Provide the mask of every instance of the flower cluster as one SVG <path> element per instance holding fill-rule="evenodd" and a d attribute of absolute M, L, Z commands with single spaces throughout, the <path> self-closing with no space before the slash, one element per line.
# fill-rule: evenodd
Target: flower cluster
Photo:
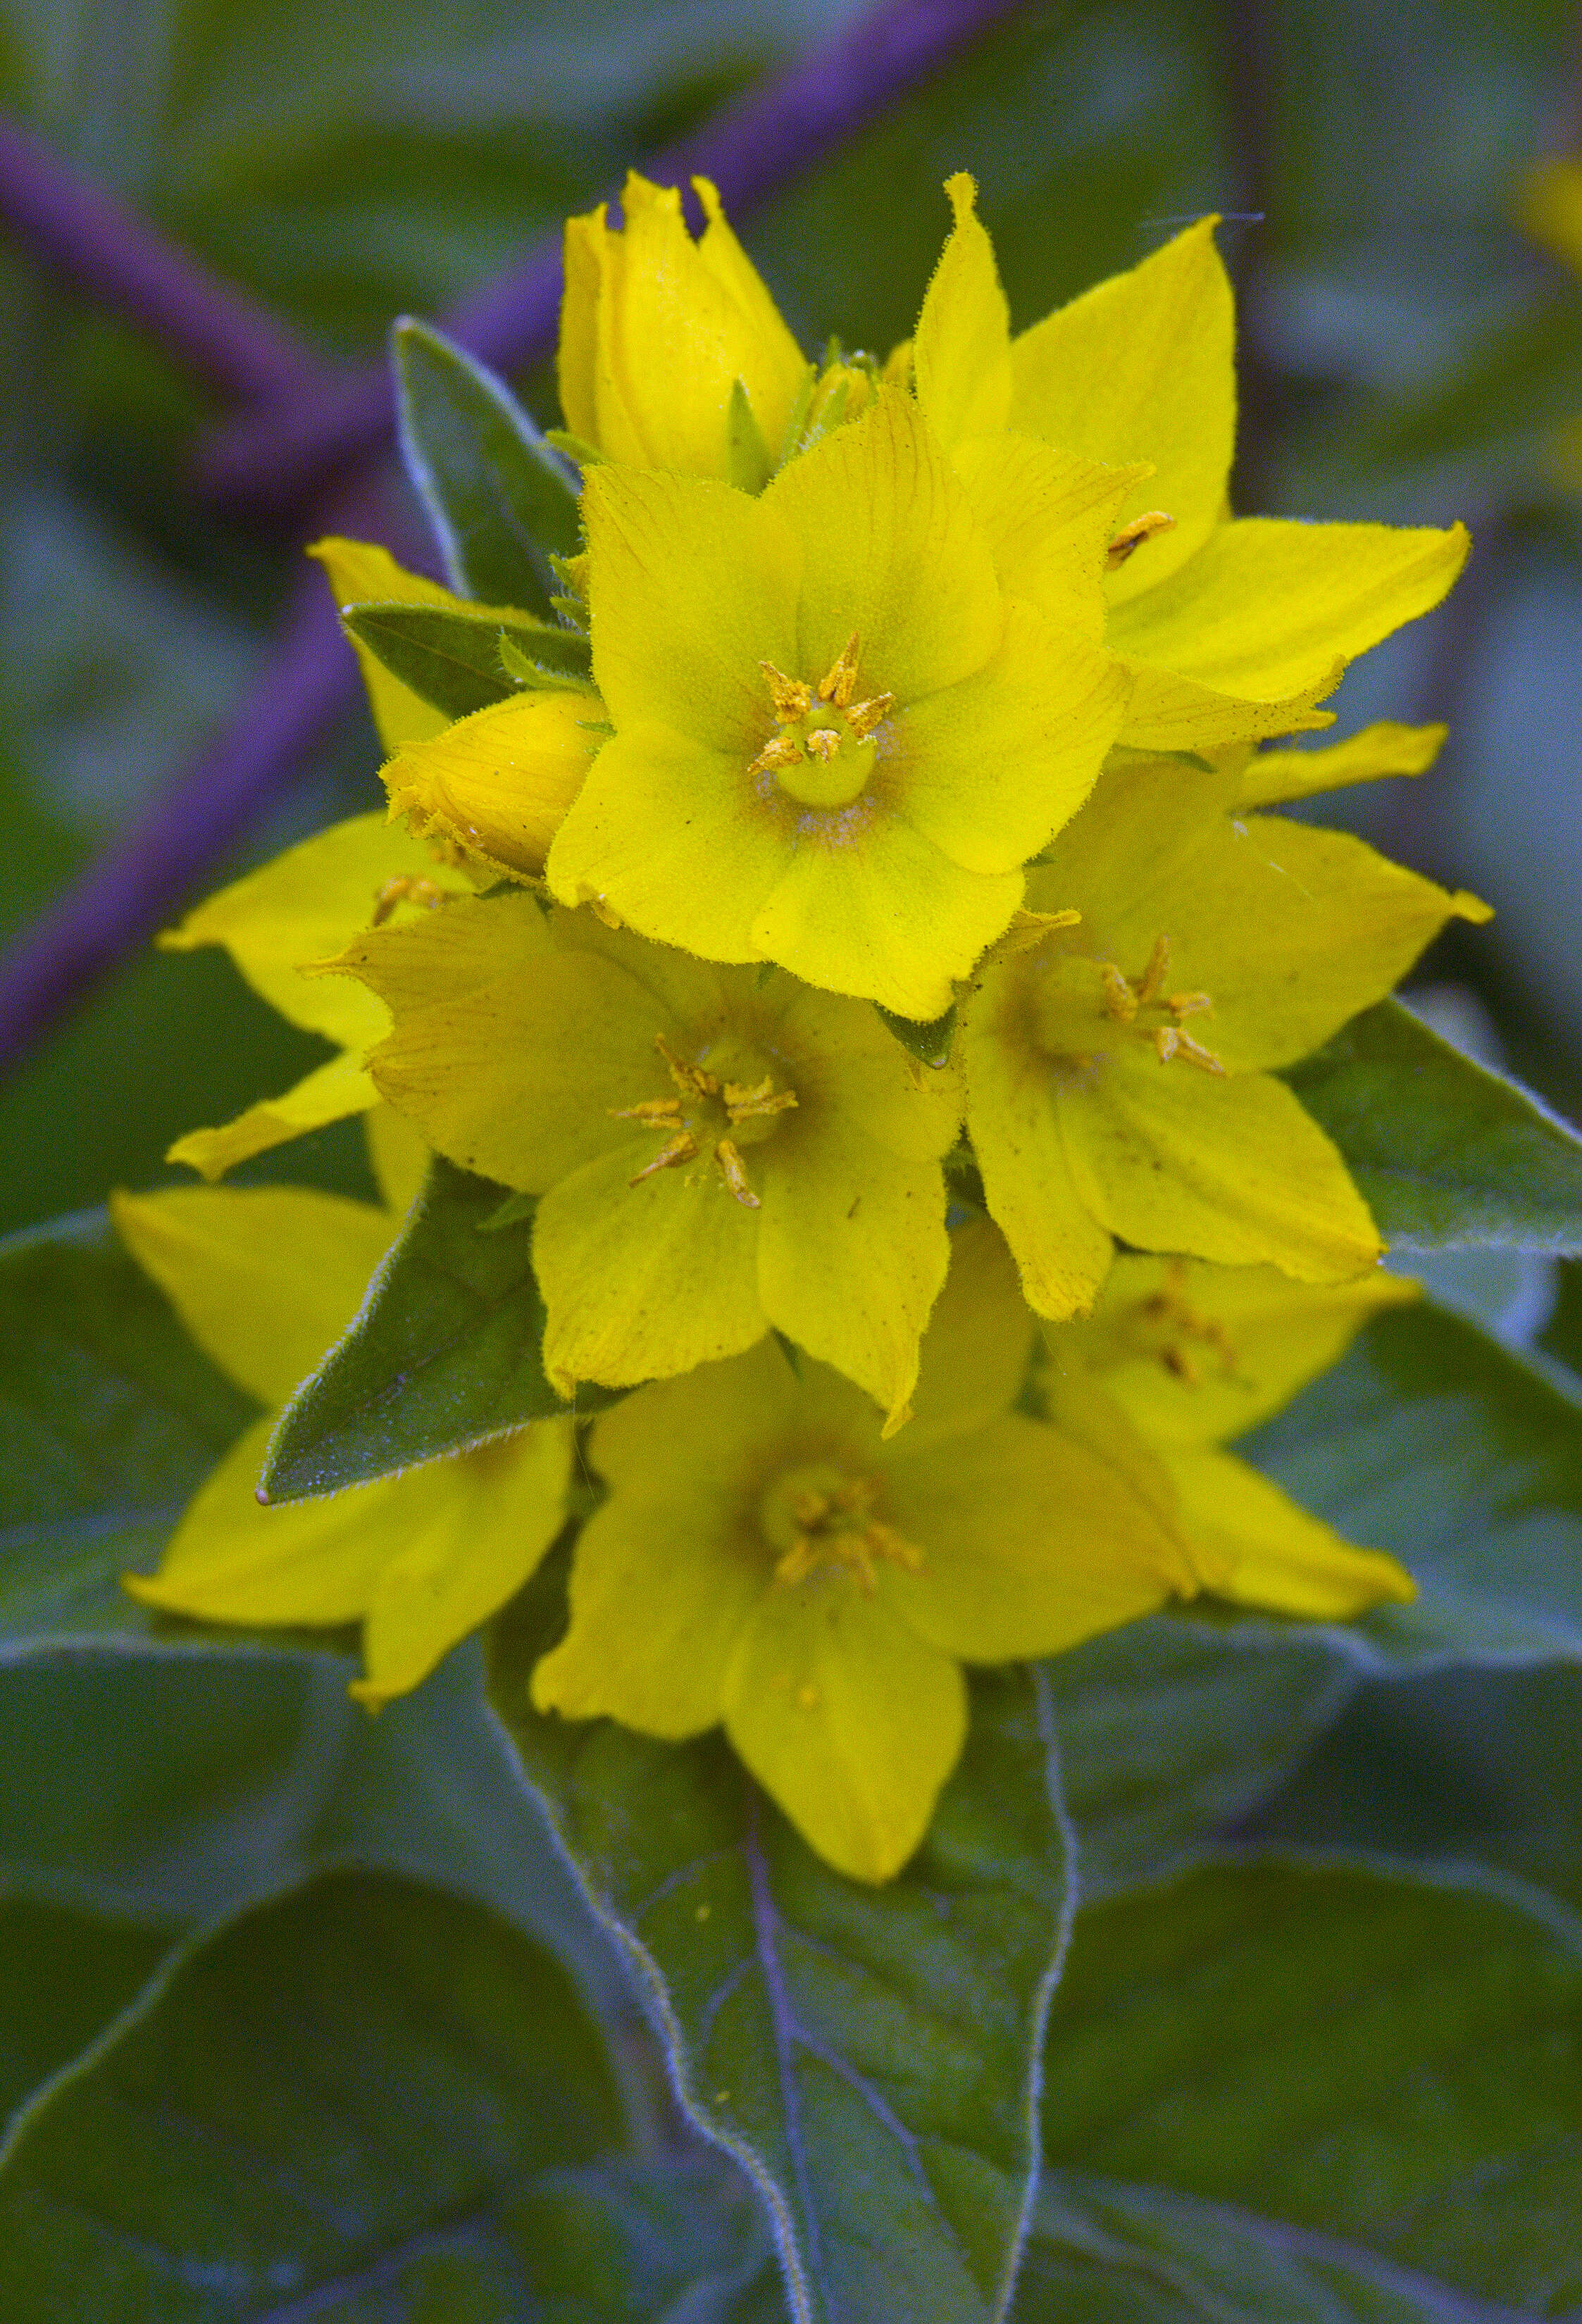
<path fill-rule="evenodd" d="M 1448 918 L 1486 914 L 1346 837 L 1271 812 L 1315 789 L 1426 766 L 1439 735 L 1378 726 L 1334 749 L 1264 746 L 1329 721 L 1321 705 L 1351 659 L 1440 598 L 1465 557 L 1464 533 L 1230 517 L 1234 314 L 1209 221 L 1015 337 L 970 180 L 955 178 L 953 227 L 911 340 L 888 356 L 802 355 L 705 184 L 697 240 L 677 192 L 630 180 L 621 208 L 570 222 L 560 377 L 582 546 L 557 561 L 560 659 L 524 653 L 542 618 L 501 607 L 497 698 L 449 718 L 353 622 L 383 735 L 392 816 L 342 824 L 210 901 L 168 942 L 224 944 L 259 991 L 341 1052 L 296 1090 L 175 1149 L 207 1176 L 328 1119 L 366 1111 L 377 1154 L 404 1133 L 531 1204 L 547 1379 L 570 1410 L 582 1383 L 629 1393 L 581 1436 L 597 1503 L 576 1541 L 569 1627 L 532 1680 L 539 1708 L 680 1738 L 717 1726 L 813 1846 L 855 1877 L 887 1877 L 917 1845 L 966 1729 L 963 1665 L 1045 1654 L 1198 1592 L 1306 1617 L 1346 1617 L 1412 1589 L 1392 1561 L 1346 1545 L 1221 1445 L 1335 1357 L 1370 1310 L 1411 1290 L 1378 1270 L 1382 1241 L 1340 1155 L 1278 1075 L 1388 991 Z M 145 1598 L 213 1619 L 365 1623 L 369 1694 L 398 1692 L 513 1592 L 562 1528 L 573 1437 L 568 1417 L 318 1504 L 257 1508 L 258 1438 L 245 1438 L 190 1513 Z M 273 1407 L 352 1313 L 398 1216 L 301 1194 L 195 1189 L 122 1203 L 121 1230 L 217 1360 Z M 478 622 L 484 612 L 356 542 L 319 549 L 342 604 Z"/>

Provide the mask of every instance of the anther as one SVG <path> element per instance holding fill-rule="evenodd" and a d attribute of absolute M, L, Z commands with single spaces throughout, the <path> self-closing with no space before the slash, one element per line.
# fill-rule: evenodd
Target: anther
<path fill-rule="evenodd" d="M 766 1075 L 761 1084 L 750 1088 L 732 1083 L 725 1083 L 722 1093 L 728 1119 L 734 1126 L 750 1119 L 772 1116 L 798 1106 L 798 1098 L 793 1091 L 774 1092 L 772 1076 Z"/>
<path fill-rule="evenodd" d="M 428 908 L 435 908 L 446 900 L 446 891 L 430 880 L 421 875 L 401 874 L 385 881 L 375 892 L 371 926 L 377 927 L 384 924 L 401 903 L 407 902 Z"/>
<path fill-rule="evenodd" d="M 1186 1017 L 1212 1010 L 1212 999 L 1207 992 L 1198 991 L 1180 993 L 1169 997 L 1165 1005 L 1178 1020 Z"/>
<path fill-rule="evenodd" d="M 858 633 L 854 630 L 837 659 L 818 687 L 818 698 L 844 710 L 849 703 L 855 687 L 859 646 Z"/>
<path fill-rule="evenodd" d="M 865 740 L 894 707 L 895 697 L 893 692 L 886 692 L 849 706 L 847 711 L 847 724 L 856 740 Z"/>
<path fill-rule="evenodd" d="M 760 661 L 760 667 L 765 675 L 777 716 L 787 723 L 803 718 L 810 709 L 812 699 L 811 690 L 804 681 L 789 677 L 767 659 Z"/>
<path fill-rule="evenodd" d="M 1124 525 L 1110 543 L 1106 557 L 1106 570 L 1118 570 L 1145 541 L 1155 536 L 1175 529 L 1176 520 L 1162 509 L 1146 512 Z"/>
<path fill-rule="evenodd" d="M 1170 954 L 1169 938 L 1162 934 L 1156 937 L 1143 978 L 1135 988 L 1136 999 L 1140 1006 L 1148 1005 L 1155 1000 L 1161 990 L 1169 972 Z"/>
<path fill-rule="evenodd" d="M 804 754 L 790 736 L 781 733 L 771 738 L 747 769 L 750 775 L 804 762 Z"/>
<path fill-rule="evenodd" d="M 751 1209 L 761 1208 L 760 1199 L 751 1186 L 739 1151 L 732 1140 L 721 1139 L 716 1143 L 714 1158 L 731 1193 L 738 1203 Z"/>
<path fill-rule="evenodd" d="M 1217 1075 L 1225 1075 L 1226 1070 L 1223 1063 L 1217 1054 L 1183 1032 L 1176 1036 L 1182 1056 L 1203 1070 Z"/>
<path fill-rule="evenodd" d="M 836 730 L 828 728 L 819 728 L 809 732 L 806 736 L 807 749 L 826 764 L 839 753 L 841 746 L 841 737 Z"/>
<path fill-rule="evenodd" d="M 1124 1023 L 1130 1023 L 1135 1019 L 1139 1005 L 1138 995 L 1130 982 L 1117 967 L 1110 963 L 1101 963 L 1100 966 L 1103 989 L 1102 1005 L 1108 1015 Z"/>
<path fill-rule="evenodd" d="M 629 1180 L 629 1186 L 634 1188 L 650 1177 L 667 1169 L 678 1167 L 696 1157 L 698 1150 L 696 1141 L 689 1131 L 683 1129 L 671 1138 L 652 1161 Z"/>
<path fill-rule="evenodd" d="M 682 1119 L 680 1097 L 671 1097 L 644 1101 L 628 1109 L 606 1109 L 611 1119 L 637 1120 L 650 1126 L 679 1128 Z"/>
<path fill-rule="evenodd" d="M 1159 1027 L 1153 1032 L 1153 1042 L 1161 1065 L 1166 1064 L 1175 1056 L 1181 1046 L 1183 1038 L 1175 1028 Z"/>

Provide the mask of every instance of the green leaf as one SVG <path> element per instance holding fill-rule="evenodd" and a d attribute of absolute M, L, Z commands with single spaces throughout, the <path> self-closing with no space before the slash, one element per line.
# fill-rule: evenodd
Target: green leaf
<path fill-rule="evenodd" d="M 531 1710 L 528 1673 L 565 1615 L 556 1575 L 546 1570 L 495 1628 L 492 1692 L 596 1911 L 615 1934 L 652 1998 L 678 2094 L 694 2123 L 747 2169 L 770 2209 L 796 2324 L 975 2324 L 1004 2314 L 1030 2193 L 1037 2098 L 1032 2070 L 1069 1923 L 1068 1827 L 1036 1677 L 1019 1670 L 978 1676 L 969 1741 L 922 1849 L 899 1877 L 879 1889 L 847 1881 L 820 1863 L 751 1783 L 718 1734 L 682 1746 L 650 1740 L 608 1721 L 566 1723 Z"/>
<path fill-rule="evenodd" d="M 1392 1553 L 1413 1573 L 1420 1591 L 1414 1604 L 1381 1609 L 1352 1624 L 1302 1628 L 1255 1620 L 1236 1626 L 1248 1637 L 1327 1638 L 1365 1670 L 1400 1670 L 1438 1662 L 1582 1660 L 1582 1407 L 1526 1364 L 1465 1322 L 1425 1304 L 1376 1316 L 1343 1360 L 1236 1449 L 1352 1541 Z"/>
<path fill-rule="evenodd" d="M 1582 1139 L 1520 1085 L 1474 1062 L 1390 1001 L 1357 1018 L 1324 1048 L 1284 1076 L 1309 1112 L 1337 1145 L 1387 1240 L 1405 1251 L 1494 1247 L 1582 1254 Z"/>
<path fill-rule="evenodd" d="M 1179 2227 L 1180 2200 L 1233 2209 L 1219 2262 L 1234 2273 L 1235 2235 L 1275 2262 L 1304 2257 L 1343 2291 L 1348 2280 L 1407 2299 L 1400 2308 L 1364 2305 L 1363 2316 L 1474 2319 L 1491 2300 L 1496 2315 L 1572 2313 L 1582 2294 L 1582 1928 L 1568 1916 L 1549 1926 L 1474 1886 L 1388 1881 L 1357 1871 L 1266 1866 L 1202 1869 L 1169 1889 L 1105 1906 L 1081 1919 L 1046 2051 L 1044 2130 L 1057 2205 L 1072 2172 L 1077 2202 L 1096 2178 L 1124 2190 L 1138 2227 L 1155 2216 L 1167 2250 Z M 1360 2311 L 1337 2305 L 1265 2313 L 1350 2318 Z M 1026 2319 L 1068 2313 L 1028 2303 Z"/>
<path fill-rule="evenodd" d="M 396 677 L 449 718 L 460 718 L 518 694 L 526 683 L 560 687 L 585 680 L 590 664 L 587 640 L 565 628 L 468 617 L 442 607 L 401 604 L 363 604 L 342 608 L 341 622 Z M 509 669 L 502 658 L 509 647 L 513 656 Z"/>
<path fill-rule="evenodd" d="M 402 446 L 409 472 L 432 522 L 456 592 L 494 604 L 521 604 L 548 615 L 555 584 L 548 557 L 573 553 L 578 546 L 577 473 L 549 445 L 498 379 L 437 331 L 419 322 L 402 320 L 393 333 Z"/>
<path fill-rule="evenodd" d="M 148 1631 L 151 1622 L 119 1589 L 122 1570 L 152 1567 L 182 1508 L 256 1408 L 193 1347 L 166 1301 L 116 1241 L 103 1214 L 88 1214 L 7 1240 L 0 1252 L 0 1640 L 31 1642 L 55 1637 Z"/>
<path fill-rule="evenodd" d="M 926 1023 L 900 1018 L 875 1002 L 878 1015 L 909 1053 L 931 1068 L 941 1068 L 948 1062 L 955 1031 L 957 1012 L 954 1002 L 939 1018 Z"/>
<path fill-rule="evenodd" d="M 261 1909 L 193 1951 L 104 2052 L 49 2089 L 18 2122 L 0 2176 L 0 2310 L 15 2324 L 91 2316 L 96 2324 L 158 2316 L 162 2324 L 204 2324 L 301 2310 L 347 2319 L 402 2315 L 520 2319 L 535 2260 L 525 2231 L 544 2208 L 541 2172 L 587 2164 L 622 2131 L 622 2111 L 601 2043 L 562 1971 L 546 1954 L 477 1907 L 405 1882 L 345 1875 Z"/>
<path fill-rule="evenodd" d="M 545 1311 L 532 1267 L 532 1222 L 492 1225 L 506 1191 L 436 1157 L 425 1188 L 370 1287 L 367 1302 L 351 1329 L 287 1405 L 271 1447 L 262 1483 L 273 1499 L 285 1501 L 339 1489 L 567 1410 L 544 1375 L 541 1358 Z M 592 1412 L 615 1400 L 615 1392 L 580 1388 L 577 1407 Z"/>
<path fill-rule="evenodd" d="M 171 1948 L 169 1934 L 145 1928 L 120 1925 L 61 1907 L 11 1896 L 0 1900 L 0 2128 L 49 2077 L 68 2066 L 141 1991 Z"/>

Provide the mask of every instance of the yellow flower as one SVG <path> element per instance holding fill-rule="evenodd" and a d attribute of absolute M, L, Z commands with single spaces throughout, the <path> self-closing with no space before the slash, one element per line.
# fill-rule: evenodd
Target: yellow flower
<path fill-rule="evenodd" d="M 285 1093 L 251 1107 L 229 1124 L 190 1131 L 171 1147 L 166 1159 L 189 1165 L 211 1180 L 254 1155 L 376 1103 L 376 1093 L 363 1064 L 364 1055 L 387 1028 L 387 1014 L 370 992 L 348 982 L 310 981 L 301 969 L 342 949 L 357 930 L 382 918 L 404 918 L 468 889 L 436 865 L 429 849 L 375 813 L 349 819 L 297 845 L 209 899 L 159 939 L 162 948 L 181 952 L 220 944 L 250 986 L 291 1023 L 328 1039 L 339 1052 Z"/>
<path fill-rule="evenodd" d="M 920 1841 L 966 1732 L 965 1687 L 958 1665 L 1052 1653 L 1194 1591 L 1194 1574 L 1178 1543 L 1133 1482 L 1130 1431 L 1116 1414 L 1119 1460 L 1013 1409 L 1028 1371 L 1033 1328 L 998 1236 L 982 1226 L 958 1235 L 952 1269 L 926 1340 L 914 1420 L 887 1443 L 870 1405 L 833 1371 L 805 1362 L 798 1374 L 773 1345 L 640 1391 L 596 1423 L 589 1458 L 611 1490 L 577 1545 L 569 1633 L 534 1671 L 534 1702 L 573 1719 L 608 1715 L 648 1734 L 678 1740 L 721 1724 L 745 1763 L 814 1848 L 845 1874 L 873 1883 L 893 1876 Z"/>
<path fill-rule="evenodd" d="M 568 221 L 559 370 L 562 410 L 569 430 L 609 461 L 721 478 L 733 473 L 730 440 L 733 392 L 740 383 L 759 438 L 772 460 L 779 456 L 810 367 L 724 217 L 717 191 L 706 179 L 691 180 L 708 222 L 696 243 L 687 228 L 680 189 L 657 186 L 631 172 L 622 196 L 623 229 L 609 225 L 607 205 Z"/>
<path fill-rule="evenodd" d="M 1341 1280 L 1372 1266 L 1382 1246 L 1337 1151 L 1272 1071 L 1306 1055 L 1388 991 L 1449 916 L 1485 920 L 1489 909 L 1465 893 L 1448 894 L 1346 835 L 1246 811 L 1263 761 L 1233 752 L 1219 770 L 1199 773 L 1173 761 L 1117 765 L 1029 881 L 1031 906 L 1078 910 L 1078 925 L 1025 940 L 1015 931 L 988 956 L 963 1010 L 960 1041 L 968 1126 L 990 1210 L 1015 1251 L 1030 1303 L 1056 1320 L 1089 1307 L 1109 1268 L 1113 1241 L 1237 1264 L 1268 1262 L 1301 1281 Z M 1282 753 L 1270 770 L 1276 797 L 1301 780 Z"/>
<path fill-rule="evenodd" d="M 548 881 L 562 902 L 597 901 L 645 935 L 722 962 L 778 961 L 810 984 L 872 998 L 902 1017 L 930 1020 L 1022 900 L 1022 865 L 1083 800 L 1116 730 L 1125 687 L 1096 640 L 1102 615 L 1096 561 L 1069 549 L 1059 618 L 1004 594 L 964 493 L 905 395 L 887 389 L 867 412 L 791 463 L 756 500 L 717 483 L 600 467 L 586 490 L 595 675 L 615 727 L 550 851 Z"/>
<path fill-rule="evenodd" d="M 1212 218 L 1188 230 L 1132 271 L 1098 285 L 1013 340 L 989 236 L 975 216 L 973 181 L 963 174 L 948 182 L 956 226 L 925 300 L 913 347 L 916 391 L 922 411 L 951 456 L 994 548 L 1005 588 L 1041 604 L 1039 537 L 1027 514 L 1041 496 L 1059 503 L 1070 456 L 1134 466 L 1119 503 L 1109 560 L 1107 645 L 1125 659 L 1135 678 L 1119 739 L 1138 749 L 1193 751 L 1328 723 L 1316 706 L 1334 687 L 1349 659 L 1436 604 L 1454 581 L 1467 551 L 1465 528 L 1437 530 L 1228 518 L 1226 495 L 1235 427 L 1233 293 L 1212 243 Z"/>
<path fill-rule="evenodd" d="M 335 964 L 361 977 L 390 1005 L 396 1028 L 371 1060 L 375 1084 L 452 1160 L 538 1196 L 533 1259 L 547 1306 L 545 1370 L 568 1399 L 578 1379 L 620 1386 L 673 1373 L 749 1348 L 772 1326 L 861 1383 L 899 1425 L 915 1378 L 918 1339 L 944 1277 L 948 1255 L 941 1157 L 955 1138 L 960 1100 L 951 1075 L 923 1075 L 865 1004 L 802 988 L 788 977 L 714 967 L 602 926 L 589 912 L 543 914 L 529 896 L 448 905 L 424 920 L 365 936 Z"/>
<path fill-rule="evenodd" d="M 228 1452 L 181 1517 L 155 1577 L 125 1576 L 125 1588 L 144 1604 L 202 1619 L 249 1625 L 362 1626 L 365 1674 L 350 1691 L 375 1707 L 418 1684 L 447 1651 L 506 1600 L 534 1569 L 563 1525 L 571 1448 L 569 1423 L 554 1420 L 323 1500 L 263 1508 L 254 1494 L 279 1405 L 347 1328 L 400 1222 L 400 1212 L 291 1187 L 190 1188 L 111 1199 L 116 1227 L 135 1258 L 170 1299 L 196 1342 L 231 1379 L 270 1409 Z"/>
<path fill-rule="evenodd" d="M 1371 1314 L 1417 1298 L 1416 1285 L 1377 1271 L 1346 1286 L 1319 1288 L 1295 1285 L 1268 1267 L 1228 1268 L 1184 1260 L 1127 1256 L 1116 1259 L 1090 1321 L 1046 1326 L 1047 1384 L 1057 1417 L 1067 1397 L 1093 1381 L 1124 1412 L 1169 1471 L 1180 1520 L 1205 1588 L 1227 1600 L 1312 1619 L 1350 1617 L 1385 1599 L 1408 1603 L 1417 1593 L 1411 1577 L 1389 1556 L 1353 1547 L 1255 1469 L 1219 1448 L 1270 1416 L 1339 1356 Z"/>
<path fill-rule="evenodd" d="M 412 835 L 458 851 L 463 859 L 512 878 L 541 875 L 552 840 L 586 777 L 601 738 L 603 707 L 591 688 L 556 688 L 532 691 L 486 707 L 447 726 L 439 735 L 411 742 L 382 770 L 393 814 L 404 814 Z"/>

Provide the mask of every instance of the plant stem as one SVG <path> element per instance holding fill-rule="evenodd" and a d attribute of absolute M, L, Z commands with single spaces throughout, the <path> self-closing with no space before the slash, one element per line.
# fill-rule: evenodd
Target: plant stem
<path fill-rule="evenodd" d="M 207 381 L 230 397 L 266 402 L 301 392 L 320 368 L 311 350 L 265 309 L 174 246 L 60 161 L 40 138 L 13 123 L 0 119 L 0 215 L 29 252 L 155 335 Z"/>
<path fill-rule="evenodd" d="M 683 183 L 695 173 L 714 180 L 727 208 L 740 217 L 1015 9 L 1022 0 L 889 0 L 841 34 L 718 113 L 704 130 L 647 158 L 643 168 L 658 183 Z M 279 411 L 252 415 L 216 432 L 197 465 L 200 484 L 218 496 L 284 503 L 385 437 L 393 426 L 392 382 L 384 362 L 326 382 Z M 449 335 L 494 369 L 513 370 L 553 352 L 561 290 L 561 241 L 559 232 L 540 241 L 521 263 L 464 300 L 439 319 Z"/>

